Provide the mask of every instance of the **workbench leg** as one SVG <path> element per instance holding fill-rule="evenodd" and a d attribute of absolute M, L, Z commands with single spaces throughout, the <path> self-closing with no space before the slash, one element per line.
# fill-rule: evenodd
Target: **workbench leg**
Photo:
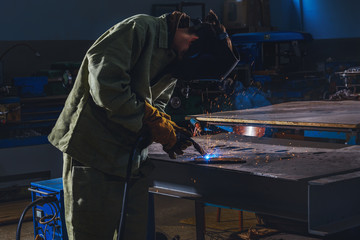
<path fill-rule="evenodd" d="M 219 222 L 220 222 L 221 214 L 221 209 L 219 206 L 217 209 L 217 214 L 216 221 Z"/>
<path fill-rule="evenodd" d="M 241 210 L 239 210 L 239 227 L 241 233 L 243 230 L 243 211 Z"/>
<path fill-rule="evenodd" d="M 147 235 L 147 240 L 155 240 L 155 214 L 154 207 L 155 209 L 154 202 L 154 195 L 153 193 L 149 193 L 148 200 L 148 218 Z"/>
<path fill-rule="evenodd" d="M 205 212 L 204 207 L 205 207 L 204 203 L 195 200 L 195 209 L 196 227 L 196 240 L 205 240 Z"/>

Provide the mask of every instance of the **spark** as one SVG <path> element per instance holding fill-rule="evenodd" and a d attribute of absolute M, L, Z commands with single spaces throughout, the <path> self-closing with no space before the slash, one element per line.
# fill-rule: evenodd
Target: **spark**
<path fill-rule="evenodd" d="M 219 156 L 219 154 L 213 153 L 210 153 L 206 154 L 203 158 L 206 160 L 210 160 L 210 158 L 214 158 Z"/>

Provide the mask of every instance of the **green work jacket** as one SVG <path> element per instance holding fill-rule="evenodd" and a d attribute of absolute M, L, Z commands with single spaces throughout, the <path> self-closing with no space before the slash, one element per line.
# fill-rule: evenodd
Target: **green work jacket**
<path fill-rule="evenodd" d="M 68 154 L 85 165 L 93 167 L 107 173 L 119 176 L 125 176 L 127 163 L 136 138 L 143 125 L 142 121 L 145 107 L 145 100 L 162 111 L 168 102 L 175 87 L 176 81 L 170 74 L 166 74 L 165 68 L 176 58 L 176 54 L 169 46 L 166 16 L 156 17 L 145 15 L 136 15 L 120 22 L 104 33 L 90 48 L 86 54 L 73 87 L 66 101 L 64 108 L 48 138 L 51 143 L 63 152 Z M 147 155 L 146 148 L 142 153 L 136 156 L 132 166 L 135 171 L 140 163 Z"/>

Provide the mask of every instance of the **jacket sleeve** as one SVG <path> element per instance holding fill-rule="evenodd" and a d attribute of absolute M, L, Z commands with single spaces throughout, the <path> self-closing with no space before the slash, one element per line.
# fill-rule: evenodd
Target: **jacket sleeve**
<path fill-rule="evenodd" d="M 88 78 L 91 96 L 96 105 L 106 110 L 107 117 L 111 121 L 117 123 L 131 131 L 138 132 L 142 126 L 142 120 L 144 113 L 144 100 L 139 100 L 131 88 L 131 71 L 132 67 L 136 62 L 140 55 L 145 43 L 145 30 L 141 27 L 137 26 L 135 22 L 131 22 L 124 25 L 114 33 L 97 43 L 88 51 L 87 56 L 89 63 L 89 74 Z"/>
<path fill-rule="evenodd" d="M 165 109 L 169 101 L 170 100 L 175 88 L 177 79 L 172 78 L 171 81 L 172 81 L 171 83 L 161 94 L 154 102 L 154 106 L 162 112 L 165 112 Z"/>

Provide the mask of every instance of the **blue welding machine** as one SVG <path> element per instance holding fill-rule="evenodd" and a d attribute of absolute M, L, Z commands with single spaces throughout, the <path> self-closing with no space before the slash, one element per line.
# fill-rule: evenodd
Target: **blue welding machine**
<path fill-rule="evenodd" d="M 31 188 L 28 189 L 31 191 L 32 201 L 35 201 L 40 198 L 45 198 L 54 199 L 42 204 L 38 204 L 33 206 L 33 214 L 34 234 L 36 239 L 37 235 L 43 239 L 62 240 L 68 240 L 66 229 L 64 214 L 64 204 L 63 189 L 62 178 L 57 178 L 53 179 L 31 183 Z"/>

